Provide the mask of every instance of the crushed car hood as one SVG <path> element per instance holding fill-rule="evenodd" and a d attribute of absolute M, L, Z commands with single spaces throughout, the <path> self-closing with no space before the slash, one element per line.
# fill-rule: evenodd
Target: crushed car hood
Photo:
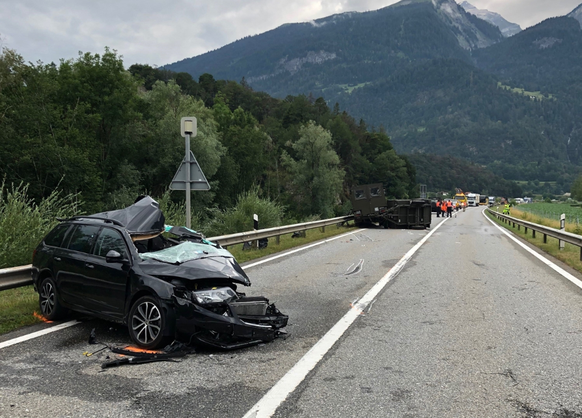
<path fill-rule="evenodd" d="M 213 257 L 201 258 L 178 264 L 171 264 L 151 259 L 143 260 L 139 264 L 143 272 L 149 275 L 159 277 L 174 277 L 192 281 L 210 279 L 219 279 L 228 280 L 248 286 L 251 284 L 248 277 L 233 257 L 211 256 Z"/>
<path fill-rule="evenodd" d="M 132 205 L 127 208 L 94 214 L 87 217 L 105 218 L 118 221 L 124 226 L 132 237 L 140 236 L 142 235 L 147 236 L 160 233 L 164 231 L 165 218 L 159 207 L 159 204 L 149 196 L 145 196 L 140 198 Z"/>

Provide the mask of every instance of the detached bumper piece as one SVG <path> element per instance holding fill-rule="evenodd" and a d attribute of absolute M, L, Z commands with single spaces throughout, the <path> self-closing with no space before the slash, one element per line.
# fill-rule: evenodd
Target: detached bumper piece
<path fill-rule="evenodd" d="M 230 302 L 211 304 L 203 307 L 187 299 L 173 295 L 176 312 L 176 329 L 179 339 L 191 343 L 198 343 L 204 345 L 227 350 L 237 349 L 272 341 L 276 338 L 287 333 L 281 329 L 287 325 L 288 316 L 283 314 L 264 297 L 242 297 Z"/>

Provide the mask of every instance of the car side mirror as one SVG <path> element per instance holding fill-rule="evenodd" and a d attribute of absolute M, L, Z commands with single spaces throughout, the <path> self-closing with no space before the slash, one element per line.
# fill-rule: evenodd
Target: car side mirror
<path fill-rule="evenodd" d="M 120 253 L 114 250 L 110 250 L 106 255 L 106 262 L 109 263 L 121 263 L 125 261 Z"/>

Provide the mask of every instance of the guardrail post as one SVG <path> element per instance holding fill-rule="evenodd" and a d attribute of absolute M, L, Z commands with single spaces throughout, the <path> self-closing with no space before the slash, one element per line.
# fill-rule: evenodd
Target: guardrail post
<path fill-rule="evenodd" d="M 561 214 L 560 219 L 560 230 L 564 231 L 565 229 L 565 214 Z M 561 240 L 559 240 L 559 249 L 562 250 L 565 248 L 565 242 Z"/>
<path fill-rule="evenodd" d="M 536 232 L 533 228 L 532 230 L 532 234 L 533 238 L 536 238 Z"/>
<path fill-rule="evenodd" d="M 543 243 L 546 244 L 547 242 L 547 234 L 544 234 L 543 239 Z"/>

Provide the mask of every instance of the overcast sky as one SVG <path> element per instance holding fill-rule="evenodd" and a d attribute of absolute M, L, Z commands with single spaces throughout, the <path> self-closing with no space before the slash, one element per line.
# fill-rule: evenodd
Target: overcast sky
<path fill-rule="evenodd" d="M 48 63 L 77 57 L 79 51 L 102 54 L 106 45 L 123 56 L 125 67 L 138 63 L 160 66 L 216 49 L 243 37 L 262 33 L 286 23 L 304 22 L 342 12 L 375 10 L 397 2 L 396 0 L 169 0 L 0 0 L 0 46 L 15 50 L 27 61 Z M 582 0 L 469 0 L 475 7 L 496 12 L 525 29 L 538 23 L 547 18 L 566 15 L 578 6 Z"/>

